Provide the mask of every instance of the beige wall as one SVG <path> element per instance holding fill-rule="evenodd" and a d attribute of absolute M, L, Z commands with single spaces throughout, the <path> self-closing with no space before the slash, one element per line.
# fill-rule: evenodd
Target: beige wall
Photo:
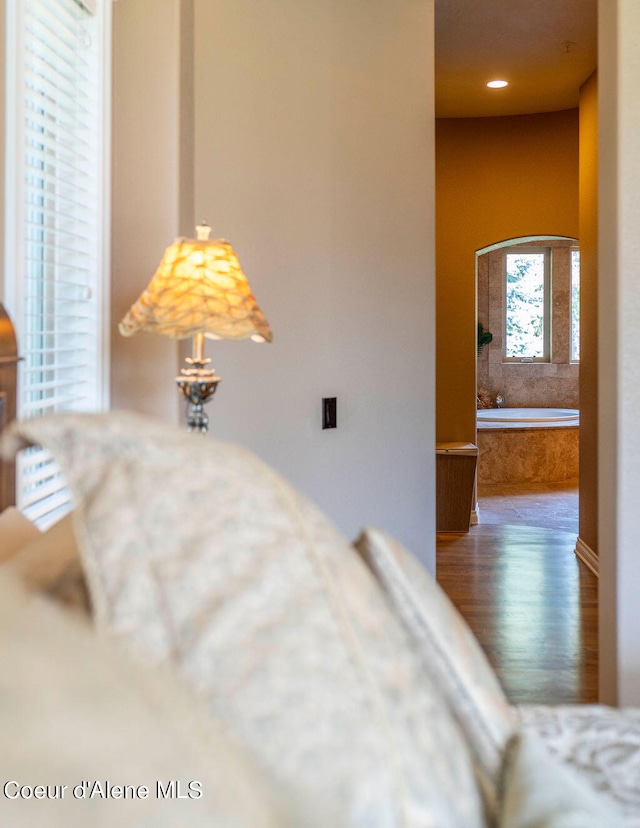
<path fill-rule="evenodd" d="M 600 290 L 598 295 L 599 335 L 599 466 L 600 638 L 600 685 L 602 701 L 631 705 L 640 705 L 640 523 L 638 517 L 640 498 L 640 336 L 640 187 L 640 4 L 635 0 L 608 0 L 600 3 L 599 18 L 598 122 L 599 126 L 599 232 L 598 245 Z"/>
<path fill-rule="evenodd" d="M 579 213 L 581 256 L 581 346 L 580 379 L 581 418 L 580 429 L 580 518 L 579 533 L 581 541 L 597 554 L 598 517 L 597 513 L 598 447 L 597 399 L 598 391 L 597 361 L 598 347 L 598 237 L 598 160 L 597 145 L 598 141 L 597 78 L 595 72 L 582 87 L 580 98 L 580 190 Z"/>
<path fill-rule="evenodd" d="M 578 236 L 578 110 L 545 114 L 497 118 L 439 119 L 436 126 L 436 201 L 437 205 L 436 238 L 437 277 L 436 286 L 437 341 L 436 372 L 437 440 L 442 441 L 475 441 L 476 347 L 476 250 L 507 239 L 533 235 Z"/>
<path fill-rule="evenodd" d="M 248 444 L 322 506 L 351 537 L 366 523 L 376 523 L 396 533 L 434 569 L 433 296 L 433 41 L 432 1 L 390 0 L 363 5 L 362 0 L 278 0 L 276 7 L 247 0 L 196 0 L 196 216 L 207 218 L 217 235 L 231 239 L 258 300 L 274 330 L 274 344 L 209 342 L 207 348 L 223 381 L 210 411 L 213 433 Z M 338 429 L 321 431 L 321 399 L 326 395 L 338 398 Z"/>
<path fill-rule="evenodd" d="M 111 404 L 113 408 L 130 408 L 174 422 L 178 419 L 178 401 L 174 381 L 178 368 L 178 350 L 175 343 L 165 338 L 144 333 L 125 339 L 117 332 L 117 324 L 150 280 L 165 249 L 179 233 L 180 213 L 180 140 L 181 132 L 180 89 L 181 69 L 180 0 L 127 0 L 113 5 L 112 258 Z"/>

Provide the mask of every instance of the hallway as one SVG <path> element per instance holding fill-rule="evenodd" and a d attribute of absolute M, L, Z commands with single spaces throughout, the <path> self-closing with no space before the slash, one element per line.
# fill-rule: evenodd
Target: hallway
<path fill-rule="evenodd" d="M 438 535 L 437 540 L 437 579 L 467 621 L 486 653 L 512 703 L 587 703 L 597 701 L 598 672 L 597 577 L 574 556 L 576 533 L 556 528 L 481 523 L 465 535 Z"/>

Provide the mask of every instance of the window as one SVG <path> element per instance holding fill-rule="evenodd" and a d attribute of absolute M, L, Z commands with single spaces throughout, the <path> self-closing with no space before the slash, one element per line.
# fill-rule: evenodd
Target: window
<path fill-rule="evenodd" d="M 571 253 L 571 351 L 570 358 L 572 362 L 580 361 L 580 251 L 572 248 Z"/>
<path fill-rule="evenodd" d="M 102 137 L 108 133 L 106 84 L 110 3 L 100 0 L 9 0 L 7 11 L 8 35 L 8 140 L 7 169 L 9 184 L 7 211 L 7 301 L 17 329 L 22 362 L 18 402 L 19 417 L 27 418 L 59 411 L 98 410 L 106 406 L 106 332 L 107 293 L 105 289 L 106 149 Z M 27 516 L 43 527 L 54 522 L 70 508 L 70 496 L 50 455 L 38 447 L 21 454 L 18 467 L 18 503 Z"/>
<path fill-rule="evenodd" d="M 524 248 L 520 247 L 505 250 L 505 316 L 504 361 L 548 362 L 550 357 L 550 326 L 549 321 L 550 271 L 550 248 Z"/>

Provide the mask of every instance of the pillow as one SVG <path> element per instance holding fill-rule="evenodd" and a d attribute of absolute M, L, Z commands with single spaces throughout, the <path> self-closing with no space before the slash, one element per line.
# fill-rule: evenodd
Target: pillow
<path fill-rule="evenodd" d="M 87 617 L 91 614 L 90 600 L 73 528 L 73 515 L 68 515 L 45 532 L 41 533 L 12 557 L 8 565 L 20 578 L 29 591 L 42 593 Z"/>
<path fill-rule="evenodd" d="M 503 798 L 500 828 L 613 828 L 624 824 L 624 817 L 612 805 L 599 797 L 592 787 L 579 778 L 573 771 L 553 758 L 536 737 L 526 734 L 517 734 L 506 750 L 503 774 Z"/>
<path fill-rule="evenodd" d="M 9 507 L 0 512 L 0 563 L 8 560 L 26 545 L 41 534 L 37 527 L 33 524 L 15 507 Z"/>
<path fill-rule="evenodd" d="M 602 705 L 581 704 L 577 705 L 523 705 L 516 709 L 521 728 L 524 732 L 533 732 L 542 740 L 547 750 L 564 764 L 568 764 L 597 791 L 616 805 L 625 816 L 625 825 L 640 827 L 640 709 L 630 708 L 620 709 Z"/>
<path fill-rule="evenodd" d="M 418 560 L 393 538 L 379 530 L 370 528 L 365 530 L 354 545 L 379 580 L 398 618 L 402 620 L 419 651 L 424 667 L 439 686 L 464 732 L 490 813 L 495 813 L 497 807 L 499 778 L 503 752 L 509 738 L 516 729 L 516 720 L 496 677 L 484 654 L 466 623 L 444 592 Z"/>
<path fill-rule="evenodd" d="M 195 701 L 166 671 L 144 669 L 54 604 L 27 595 L 17 580 L 8 572 L 0 574 L 0 786 L 0 824 L 17 828 L 45 825 L 49 828 L 112 828 L 116 826 L 159 828 L 187 825 L 191 828 L 280 828 L 311 824 L 298 818 L 296 808 L 290 808 L 262 770 L 244 752 L 224 726 L 201 711 Z M 149 789 L 147 798 L 133 798 L 131 788 L 124 799 L 106 798 L 107 785 L 135 787 L 135 795 L 143 796 L 142 785 Z M 45 786 L 50 796 L 58 795 L 58 799 L 36 799 L 35 786 Z M 173 780 L 173 797 L 162 798 L 168 793 Z"/>
<path fill-rule="evenodd" d="M 376 581 L 345 538 L 318 511 L 247 450 L 174 429 L 136 415 L 119 412 L 108 415 L 57 415 L 23 423 L 12 432 L 47 447 L 58 460 L 76 499 L 76 533 L 85 563 L 97 624 L 118 636 L 143 658 L 172 663 L 209 706 L 287 786 L 336 812 L 345 825 L 372 828 L 433 826 L 468 828 L 484 825 L 482 805 L 464 741 L 435 685 L 424 673 L 401 625 L 395 620 Z"/>

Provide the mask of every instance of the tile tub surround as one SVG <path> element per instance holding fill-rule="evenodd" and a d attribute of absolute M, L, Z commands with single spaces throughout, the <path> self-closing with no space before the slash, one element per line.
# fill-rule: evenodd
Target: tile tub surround
<path fill-rule="evenodd" d="M 578 477 L 578 460 L 579 430 L 578 426 L 554 425 L 550 424 L 545 427 L 527 428 L 502 427 L 478 428 L 479 461 L 478 466 L 478 482 L 500 484 L 535 483 L 550 483 L 567 481 Z"/>

